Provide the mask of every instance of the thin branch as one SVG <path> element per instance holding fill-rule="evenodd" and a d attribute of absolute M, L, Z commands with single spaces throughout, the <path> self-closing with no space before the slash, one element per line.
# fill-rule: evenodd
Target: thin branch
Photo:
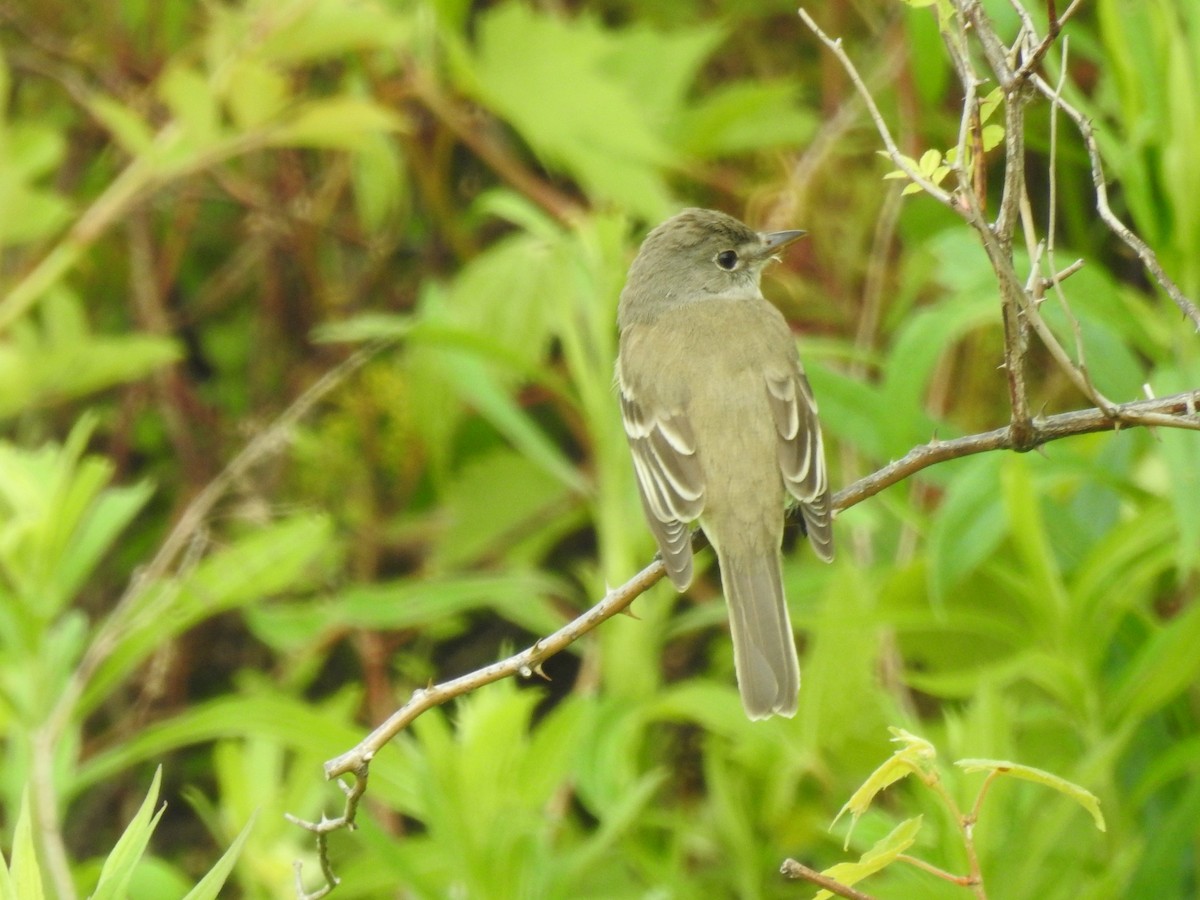
<path fill-rule="evenodd" d="M 1029 78 L 1040 64 L 1046 53 L 1061 33 L 1061 29 L 1082 5 L 1083 0 L 1073 0 L 1061 16 L 1057 16 L 1052 2 L 1047 33 L 1040 43 L 1034 47 L 1026 54 L 1021 66 L 1014 74 L 1014 81 L 1023 82 Z M 1023 7 L 1014 0 L 1012 5 L 1017 8 L 1020 12 L 1024 12 Z"/>
<path fill-rule="evenodd" d="M 994 224 L 988 224 L 983 207 L 983 200 L 966 168 L 965 156 L 954 161 L 960 186 L 960 214 L 976 231 L 997 277 L 1000 292 L 1004 341 L 1004 370 L 1009 391 L 1010 420 L 1021 440 L 1029 440 L 1030 412 L 1026 370 L 1029 340 L 1029 326 L 1022 314 L 1025 292 L 1014 269 L 1012 246 L 1019 202 L 1025 193 L 1024 109 L 1027 99 L 1020 91 L 1010 91 L 1006 58 L 989 22 L 978 4 L 959 1 L 954 31 L 945 31 L 944 43 L 958 73 L 966 95 L 964 103 L 974 105 L 978 77 L 972 68 L 962 23 L 969 19 L 977 32 L 988 32 L 997 45 L 994 51 L 985 53 L 1004 92 L 1005 142 L 1005 164 L 1000 207 Z M 984 167 L 984 161 L 981 153 L 971 160 L 977 172 Z M 982 147 L 982 135 L 972 128 L 977 143 Z"/>
<path fill-rule="evenodd" d="M 905 854 L 898 854 L 897 860 L 907 863 L 940 879 L 961 887 L 972 887 L 971 876 L 962 876 L 956 875 L 922 859 Z"/>
<path fill-rule="evenodd" d="M 1067 437 L 1120 429 L 1126 421 L 1141 425 L 1164 424 L 1200 431 L 1200 389 L 1163 398 L 1134 401 L 1116 406 L 1111 416 L 1098 407 L 1034 419 L 1035 447 Z M 935 440 L 912 449 L 904 456 L 837 493 L 833 499 L 833 508 L 844 510 L 936 463 L 994 450 L 1018 450 L 1011 434 L 1011 426 L 947 441 Z"/>
<path fill-rule="evenodd" d="M 504 678 L 517 675 L 527 678 L 539 673 L 545 660 L 561 651 L 614 615 L 626 609 L 634 600 L 662 578 L 664 570 L 661 560 L 656 559 L 620 588 L 609 591 L 603 600 L 552 634 L 513 656 L 447 682 L 415 691 L 411 699 L 351 750 L 324 764 L 326 779 L 360 772 L 392 738 L 421 714 L 454 698 Z"/>
<path fill-rule="evenodd" d="M 1106 178 L 1098 145 L 1090 119 L 1068 101 L 1052 86 L 1039 76 L 1034 76 L 1030 81 L 1042 95 L 1071 119 L 1079 131 L 1089 158 L 1096 197 L 1097 210 L 1106 226 L 1139 257 L 1145 269 L 1200 333 L 1200 309 L 1182 291 L 1161 266 L 1155 253 L 1147 244 L 1113 213 L 1109 203 Z"/>
<path fill-rule="evenodd" d="M 950 208 L 956 208 L 952 194 L 922 175 L 900 151 L 873 97 L 854 64 L 844 50 L 840 39 L 831 39 L 802 6 L 798 11 L 799 16 L 824 45 L 832 52 L 842 65 L 864 103 L 893 163 L 929 195 Z"/>
<path fill-rule="evenodd" d="M 964 886 L 970 887 L 978 900 L 987 900 L 986 889 L 983 882 L 982 872 L 973 834 L 974 821 L 963 815 L 954 797 L 944 783 L 939 773 L 935 770 L 927 775 L 922 775 L 923 783 L 936 793 L 953 816 L 964 842 L 964 848 L 967 858 L 969 873 L 963 881 Z M 958 876 L 949 876 L 952 880 Z"/>
<path fill-rule="evenodd" d="M 875 900 L 872 896 L 835 880 L 791 858 L 785 860 L 781 867 L 781 873 L 786 877 L 796 880 L 806 880 L 838 896 L 852 900 Z"/>
<path fill-rule="evenodd" d="M 1003 771 L 999 769 L 992 769 L 988 774 L 980 788 L 970 814 L 969 815 L 969 823 L 972 827 L 977 823 L 981 813 L 983 804 L 988 793 L 992 785 L 997 779 L 1003 775 Z"/>

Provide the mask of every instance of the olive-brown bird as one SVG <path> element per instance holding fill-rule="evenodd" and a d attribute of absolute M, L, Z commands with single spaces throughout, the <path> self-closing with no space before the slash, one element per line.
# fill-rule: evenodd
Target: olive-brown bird
<path fill-rule="evenodd" d="M 831 502 L 816 404 L 791 332 L 781 313 L 763 297 L 759 284 L 763 268 L 783 248 L 804 235 L 803 231 L 759 233 L 722 212 L 688 208 L 649 233 L 632 265 L 618 305 L 619 349 L 616 371 L 624 426 L 631 448 L 642 504 L 672 583 L 683 592 L 694 576 L 688 524 L 698 519 L 717 555 L 730 618 L 737 677 L 743 706 L 750 719 L 796 714 L 800 679 L 797 655 L 781 581 L 781 548 L 787 495 L 797 501 L 815 554 L 826 562 L 832 559 Z"/>

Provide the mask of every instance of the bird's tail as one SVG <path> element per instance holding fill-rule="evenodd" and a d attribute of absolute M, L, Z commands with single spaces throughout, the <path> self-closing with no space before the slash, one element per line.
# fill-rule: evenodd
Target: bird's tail
<path fill-rule="evenodd" d="M 744 709 L 751 719 L 761 719 L 776 714 L 791 718 L 797 711 L 800 677 L 798 660 L 781 581 L 779 551 L 773 547 L 755 552 L 733 547 L 721 547 L 718 554 L 723 588 L 729 610 L 738 684 Z"/>

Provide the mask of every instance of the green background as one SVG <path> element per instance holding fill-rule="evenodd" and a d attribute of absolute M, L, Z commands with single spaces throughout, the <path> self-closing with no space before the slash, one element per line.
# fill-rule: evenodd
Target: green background
<path fill-rule="evenodd" d="M 288 897 L 295 858 L 317 882 L 313 839 L 281 817 L 337 811 L 341 795 L 320 770 L 422 685 L 468 672 L 551 632 L 651 559 L 612 385 L 617 293 L 642 234 L 685 204 L 722 208 L 759 227 L 805 227 L 811 234 L 768 273 L 764 289 L 793 323 L 821 408 L 835 489 L 928 441 L 1003 426 L 1008 416 L 997 287 L 973 233 L 923 194 L 903 196 L 846 76 L 785 2 L 412 3 L 329 0 L 0 4 L 0 357 L 0 823 L 25 897 L 69 881 L 88 894 L 161 763 L 163 811 L 144 856 L 122 849 L 129 896 L 181 897 L 255 817 L 223 896 Z M 936 745 L 946 786 L 968 808 L 983 778 L 947 765 L 959 757 L 1005 758 L 1051 771 L 1097 794 L 1108 825 L 1102 834 L 1078 805 L 1041 785 L 1003 779 L 991 788 L 975 835 L 990 898 L 1194 897 L 1200 836 L 1200 441 L 1188 431 L 1130 429 L 1050 443 L 1040 454 L 986 454 L 934 466 L 840 515 L 832 567 L 790 543 L 783 571 L 801 651 L 803 685 L 797 718 L 750 724 L 740 712 L 720 591 L 707 555 L 687 596 L 663 584 L 545 666 L 548 679 L 495 684 L 424 716 L 376 759 L 358 831 L 331 837 L 339 897 L 651 898 L 812 896 L 777 873 L 789 855 L 818 868 L 855 857 L 906 817 L 925 815 L 912 854 L 957 873 L 967 865 L 955 825 L 933 795 L 908 781 L 881 795 L 844 848 L 836 812 L 890 751 L 888 725 L 908 728 Z M 1191 0 L 1095 0 L 1069 24 L 1068 97 L 1094 119 L 1113 187 L 1113 208 L 1146 238 L 1186 293 L 1200 292 L 1200 8 Z M 1200 340 L 1097 218 L 1083 146 L 1062 120 L 1056 150 L 1057 260 L 1087 262 L 1065 285 L 1094 382 L 1116 402 L 1200 386 Z M 809 8 L 858 63 L 907 155 L 955 145 L 960 96 L 931 10 L 867 0 Z M 163 570 L 148 566 L 179 517 L 236 453 L 361 341 L 393 342 L 290 431 L 291 443 L 238 479 Z M 1031 209 L 1044 228 L 1049 198 L 1049 112 L 1035 104 L 1027 132 Z M 970 892 L 899 864 L 864 885 L 881 897 L 966 897 Z M 1029 371 L 1035 412 L 1089 405 L 1036 346 Z M 1003 37 L 1017 33 L 1011 5 L 987 2 Z M 1068 346 L 1076 346 L 1066 318 L 1053 300 L 1044 312 Z M 1001 176 L 991 155 L 991 208 Z"/>

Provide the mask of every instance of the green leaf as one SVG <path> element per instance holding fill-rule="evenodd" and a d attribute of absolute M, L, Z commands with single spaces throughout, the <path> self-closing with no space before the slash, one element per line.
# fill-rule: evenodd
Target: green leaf
<path fill-rule="evenodd" d="M 159 79 L 156 86 L 157 92 L 186 136 L 182 139 L 193 153 L 204 149 L 219 140 L 221 133 L 221 116 L 212 87 L 205 75 L 184 63 L 173 61 L 168 66 Z"/>
<path fill-rule="evenodd" d="M 4 890 L 11 890 L 15 900 L 44 900 L 45 896 L 43 877 L 38 861 L 34 842 L 30 808 L 29 789 L 27 786 L 22 792 L 20 805 L 14 830 L 11 857 L 7 870 L 7 877 L 0 880 L 5 886 Z M 0 860 L 0 869 L 4 868 L 2 860 Z"/>
<path fill-rule="evenodd" d="M 255 690 L 252 679 L 249 690 L 192 705 L 175 716 L 148 725 L 122 741 L 100 750 L 79 764 L 71 779 L 69 796 L 74 796 L 142 762 L 156 760 L 178 749 L 225 738 L 268 737 L 325 758 L 331 757 L 353 745 L 362 738 L 361 726 L 353 725 L 350 712 L 356 702 L 356 697 L 344 695 L 335 697 L 336 703 L 288 698 L 276 685 Z"/>
<path fill-rule="evenodd" d="M 387 132 L 364 134 L 351 156 L 355 201 L 360 220 L 368 232 L 378 232 L 395 226 L 409 205 L 408 185 L 409 168 L 397 141 Z"/>
<path fill-rule="evenodd" d="M 257 20 L 237 15 L 230 27 L 267 33 L 255 49 L 267 60 L 291 65 L 328 59 L 340 59 L 365 50 L 378 49 L 397 54 L 407 42 L 410 29 L 409 18 L 390 9 L 387 5 L 353 0 L 288 0 L 250 7 Z"/>
<path fill-rule="evenodd" d="M 982 147 L 984 151 L 989 151 L 1000 145 L 1004 139 L 1005 131 L 1004 126 L 994 123 L 983 126 L 981 133 L 981 137 Z"/>
<path fill-rule="evenodd" d="M 86 711 L 99 702 L 161 644 L 200 621 L 224 611 L 306 584 L 315 574 L 314 565 L 329 546 L 330 523 L 324 516 L 302 516 L 274 523 L 239 538 L 201 561 L 183 578 L 145 586 L 134 606 L 130 607 L 113 650 L 91 678 L 79 707 Z"/>
<path fill-rule="evenodd" d="M 848 831 L 844 846 L 848 847 L 853 829 L 858 820 L 867 810 L 876 796 L 888 787 L 911 774 L 924 775 L 931 771 L 932 762 L 936 757 L 936 750 L 930 742 L 899 728 L 889 727 L 894 742 L 902 745 L 885 762 L 875 769 L 842 807 L 831 826 L 835 824 L 848 810 L 852 817 L 851 827 Z"/>
<path fill-rule="evenodd" d="M 93 416 L 84 416 L 76 423 L 65 446 L 50 445 L 31 452 L 0 443 L 0 565 L 18 603 L 43 623 L 52 619 L 70 602 L 97 564 L 150 496 L 148 486 L 108 487 L 113 467 L 107 460 L 93 456 L 81 457 L 82 449 L 95 424 Z"/>
<path fill-rule="evenodd" d="M 123 832 L 105 862 L 91 900 L 118 900 L 127 896 L 129 884 L 135 868 L 144 854 L 156 826 L 166 808 L 165 803 L 155 812 L 162 775 L 162 766 L 158 765 L 148 792 L 139 809 Z"/>
<path fill-rule="evenodd" d="M 364 147 L 369 139 L 380 134 L 402 130 L 403 121 L 398 114 L 371 99 L 349 96 L 338 96 L 332 98 L 310 101 L 301 106 L 271 134 L 270 143 L 281 146 L 298 146 L 358 150 Z"/>
<path fill-rule="evenodd" d="M 564 455 L 560 449 L 500 385 L 480 359 L 458 354 L 459 360 L 446 375 L 464 401 L 471 405 L 519 450 L 535 463 L 574 491 L 583 493 L 586 487 L 583 477 Z"/>
<path fill-rule="evenodd" d="M 1178 534 L 1175 544 L 1177 561 L 1181 571 L 1200 569 L 1200 504 L 1195 499 L 1200 496 L 1200 443 L 1195 432 L 1171 429 L 1160 429 L 1157 434 L 1162 458 L 1165 464 L 1167 484 L 1164 492 L 1170 504 Z M 1179 364 L 1161 369 L 1153 378 L 1155 389 L 1161 394 L 1166 394 L 1193 390 L 1200 381 L 1200 363 L 1181 360 Z"/>
<path fill-rule="evenodd" d="M 281 113 L 290 100 L 290 87 L 286 77 L 269 64 L 253 59 L 237 59 L 226 76 L 225 99 L 234 123 L 239 129 L 249 130 L 268 123 Z"/>
<path fill-rule="evenodd" d="M 363 313 L 344 320 L 325 323 L 316 328 L 313 333 L 313 339 L 320 342 L 339 343 L 360 343 L 372 340 L 401 338 L 412 332 L 415 323 L 412 316 L 405 314 L 383 313 Z"/>
<path fill-rule="evenodd" d="M 137 334 L 108 335 L 92 333 L 89 329 L 81 300 L 67 289 L 57 286 L 45 294 L 37 321 L 24 320 L 15 340 L 0 343 L 0 418 L 13 416 L 39 406 L 60 403 L 118 384 L 136 380 L 178 358 L 179 350 L 174 341 L 154 336 Z"/>
<path fill-rule="evenodd" d="M 1111 692 L 1110 705 L 1115 721 L 1136 721 L 1150 714 L 1196 684 L 1200 670 L 1200 604 L 1192 603 L 1181 613 L 1168 620 L 1147 640 L 1142 643 L 1132 660 L 1123 668 L 1119 679 Z"/>
<path fill-rule="evenodd" d="M 521 536 L 537 530 L 537 524 L 548 531 L 556 510 L 569 509 L 569 495 L 560 482 L 547 476 L 544 470 L 523 454 L 500 448 L 484 455 L 459 469 L 443 495 L 440 515 L 446 524 L 433 559 L 437 568 L 445 571 L 464 570 L 492 558 L 513 558 L 512 544 Z"/>
<path fill-rule="evenodd" d="M 132 157 L 140 157 L 147 153 L 153 144 L 155 135 L 154 131 L 140 114 L 111 97 L 97 94 L 88 99 L 89 112 L 106 127 L 120 146 Z"/>
<path fill-rule="evenodd" d="M 567 591 L 566 584 L 535 571 L 510 571 L 500 575 L 463 575 L 345 586 L 330 599 L 309 603 L 260 604 L 246 610 L 247 621 L 262 641 L 283 650 L 318 640 L 350 628 L 393 630 L 431 628 L 473 610 L 490 608 L 534 633 L 544 633 L 559 627 L 563 621 L 550 599 Z"/>
<path fill-rule="evenodd" d="M 1003 88 L 998 86 L 981 99 L 979 105 L 979 118 L 982 123 L 987 123 L 994 114 L 1000 107 L 1004 98 L 1004 93 Z"/>
<path fill-rule="evenodd" d="M 1071 602 L 1064 580 L 1062 569 L 1050 541 L 1040 492 L 1037 486 L 1027 456 L 1007 455 L 1001 470 L 1001 491 L 1009 521 L 1008 533 L 1019 558 L 1022 577 L 1030 586 L 1030 593 L 1041 600 L 1040 605 L 1028 607 L 1043 620 L 1029 623 L 1036 628 L 1066 614 Z"/>
<path fill-rule="evenodd" d="M 975 759 L 959 759 L 953 764 L 967 772 L 994 772 L 1039 784 L 1050 788 L 1072 799 L 1089 812 L 1098 830 L 1102 832 L 1106 831 L 1106 825 L 1100 809 L 1099 799 L 1089 791 L 1061 777 L 1040 769 L 1003 760 Z"/>
<path fill-rule="evenodd" d="M 653 61 L 652 80 L 678 81 L 677 72 L 695 69 L 696 48 L 711 39 L 707 32 L 682 49 L 673 36 L 648 32 L 641 37 L 642 53 L 628 56 L 621 35 L 607 31 L 587 17 L 570 20 L 540 12 L 524 4 L 509 2 L 485 12 L 479 19 L 477 49 L 468 83 L 462 86 L 510 123 L 549 165 L 569 171 L 590 193 L 657 221 L 674 206 L 660 171 L 677 162 L 661 133 L 662 110 L 655 115 L 640 99 L 647 86 L 645 68 Z"/>
<path fill-rule="evenodd" d="M 32 173 L 24 173 L 20 170 L 39 163 L 35 160 L 21 159 L 21 147 L 7 146 L 0 140 L 0 208 L 5 212 L 0 218 L 0 246 L 26 243 L 55 234 L 70 218 L 71 210 L 68 201 L 51 190 L 34 185 Z"/>
<path fill-rule="evenodd" d="M 877 842 L 854 863 L 839 863 L 821 872 L 844 885 L 851 886 L 891 864 L 914 843 L 922 825 L 923 816 L 916 816 L 900 823 L 886 836 Z M 814 896 L 814 900 L 825 900 L 835 895 L 825 890 L 820 890 Z"/>
<path fill-rule="evenodd" d="M 928 537 L 930 602 L 937 609 L 945 610 L 947 599 L 959 584 L 998 548 L 1008 531 L 1008 520 L 998 491 L 1002 457 L 996 454 L 986 454 L 965 463 L 954 475 L 941 505 L 935 513 Z"/>
<path fill-rule="evenodd" d="M 256 813 L 251 817 L 219 860 L 185 896 L 182 900 L 215 900 L 221 895 L 221 891 L 239 857 L 244 846 L 250 835 L 257 817 Z"/>
<path fill-rule="evenodd" d="M 945 46 L 935 18 L 914 10 L 905 19 L 908 53 L 908 65 L 921 102 L 928 108 L 934 108 L 943 101 L 952 76 L 952 68 L 944 53 Z"/>
<path fill-rule="evenodd" d="M 894 336 L 892 349 L 885 362 L 880 402 L 883 412 L 876 427 L 883 432 L 886 440 L 884 456 L 901 455 L 914 445 L 929 440 L 938 427 L 936 420 L 926 412 L 926 399 L 935 375 L 941 362 L 965 336 L 995 322 L 995 310 L 969 293 L 963 293 L 934 307 L 923 309 L 907 317 Z"/>
<path fill-rule="evenodd" d="M 735 155 L 761 149 L 802 145 L 810 140 L 817 127 L 816 116 L 796 103 L 796 87 L 788 82 L 764 83 L 746 81 L 724 85 L 706 95 L 681 115 L 674 129 L 680 146 L 691 155 L 702 158 L 712 158 Z"/>

